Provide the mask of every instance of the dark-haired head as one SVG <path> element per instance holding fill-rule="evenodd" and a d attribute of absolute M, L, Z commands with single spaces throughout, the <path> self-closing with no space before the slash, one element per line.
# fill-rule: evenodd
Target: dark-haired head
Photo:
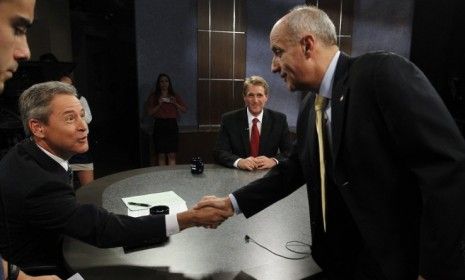
<path fill-rule="evenodd" d="M 164 73 L 160 73 L 158 76 L 155 87 L 155 92 L 154 90 L 153 94 L 158 95 L 160 95 L 162 90 L 160 81 L 161 81 L 162 78 L 166 78 L 167 79 L 169 84 L 168 87 L 168 94 L 173 96 L 175 95 L 170 77 L 166 74 Z"/>

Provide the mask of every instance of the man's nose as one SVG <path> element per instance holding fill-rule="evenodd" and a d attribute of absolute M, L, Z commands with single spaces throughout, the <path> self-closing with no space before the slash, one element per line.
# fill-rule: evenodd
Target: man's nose
<path fill-rule="evenodd" d="M 271 64 L 271 71 L 274 73 L 279 72 L 279 65 L 277 61 L 277 58 L 275 57 L 273 57 Z"/>
<path fill-rule="evenodd" d="M 86 121 L 85 118 L 86 117 L 80 117 L 80 121 L 78 127 L 79 130 L 84 130 L 82 131 L 88 130 L 88 126 Z"/>
<path fill-rule="evenodd" d="M 20 42 L 18 42 L 18 45 L 16 49 L 15 48 L 14 56 L 15 60 L 19 61 L 22 60 L 29 60 L 31 56 L 31 54 L 26 37 L 22 38 L 21 38 Z"/>

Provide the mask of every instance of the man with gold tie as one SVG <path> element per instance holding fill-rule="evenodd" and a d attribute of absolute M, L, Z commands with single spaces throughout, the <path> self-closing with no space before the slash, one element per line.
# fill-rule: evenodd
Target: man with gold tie
<path fill-rule="evenodd" d="M 249 217 L 288 195 L 306 182 L 308 190 L 312 238 L 312 256 L 323 270 L 325 279 L 465 279 L 465 141 L 438 94 L 421 71 L 406 59 L 391 53 L 379 52 L 351 58 L 339 51 L 336 41 L 335 27 L 326 14 L 316 7 L 298 6 L 278 21 L 270 32 L 270 42 L 273 53 L 272 71 L 280 75 L 291 91 L 310 90 L 318 94 L 308 94 L 303 101 L 297 124 L 297 140 L 288 161 L 271 170 L 267 176 L 240 189 L 225 198 L 206 197 L 196 207 L 211 206 L 222 207 Z"/>

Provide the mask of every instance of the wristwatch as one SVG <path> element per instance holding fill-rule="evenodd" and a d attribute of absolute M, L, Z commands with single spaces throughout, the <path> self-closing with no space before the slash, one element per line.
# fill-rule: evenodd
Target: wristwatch
<path fill-rule="evenodd" d="M 6 280 L 17 280 L 20 270 L 16 265 L 9 263 L 8 264 L 8 274 L 7 272 L 8 278 L 7 276 Z"/>

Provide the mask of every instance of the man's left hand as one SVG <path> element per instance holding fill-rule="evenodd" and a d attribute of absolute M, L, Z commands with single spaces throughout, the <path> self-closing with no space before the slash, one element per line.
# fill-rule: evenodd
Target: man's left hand
<path fill-rule="evenodd" d="M 275 160 L 273 158 L 269 158 L 265 156 L 261 156 L 254 158 L 254 160 L 257 166 L 257 169 L 269 169 L 273 167 L 277 164 Z"/>

